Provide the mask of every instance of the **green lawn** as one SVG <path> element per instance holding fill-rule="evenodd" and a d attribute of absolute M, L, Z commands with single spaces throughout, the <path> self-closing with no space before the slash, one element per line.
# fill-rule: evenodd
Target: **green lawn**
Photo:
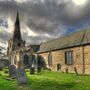
<path fill-rule="evenodd" d="M 0 90 L 90 90 L 90 76 L 83 76 L 81 75 L 77 76 L 74 74 L 68 74 L 57 72 L 43 71 L 45 72 L 39 73 L 41 74 L 30 75 L 29 72 L 27 73 L 28 79 L 28 85 L 20 86 L 18 86 L 16 80 L 10 81 L 11 80 L 6 80 L 5 77 L 6 76 L 3 72 L 2 74 L 1 72 L 2 76 L 0 76 Z"/>

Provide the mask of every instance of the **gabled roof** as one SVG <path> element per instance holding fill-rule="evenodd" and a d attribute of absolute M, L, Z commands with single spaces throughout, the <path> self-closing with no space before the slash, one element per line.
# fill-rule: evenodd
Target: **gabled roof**
<path fill-rule="evenodd" d="M 68 48 L 72 47 L 86 44 L 90 44 L 90 29 L 86 29 L 88 30 L 84 30 L 82 31 L 76 32 L 67 36 L 61 37 L 47 42 L 43 43 L 40 47 L 40 51 L 38 52 L 45 52 L 55 50 Z"/>

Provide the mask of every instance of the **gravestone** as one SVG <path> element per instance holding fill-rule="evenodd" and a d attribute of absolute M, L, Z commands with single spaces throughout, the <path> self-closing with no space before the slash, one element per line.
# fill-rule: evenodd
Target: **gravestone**
<path fill-rule="evenodd" d="M 27 84 L 27 78 L 24 66 L 23 66 L 22 62 L 19 61 L 18 64 L 18 68 L 16 70 L 16 78 L 19 85 L 22 84 Z"/>
<path fill-rule="evenodd" d="M 78 75 L 77 69 L 78 68 L 74 67 L 74 72 L 75 70 L 76 75 Z"/>
<path fill-rule="evenodd" d="M 20 69 L 16 69 L 16 75 L 17 81 L 19 85 L 22 84 L 27 84 L 27 78 L 26 73 L 24 68 L 18 68 Z"/>
<path fill-rule="evenodd" d="M 10 65 L 9 68 L 9 76 L 13 78 L 17 77 L 16 76 L 16 69 L 15 65 Z"/>
<path fill-rule="evenodd" d="M 37 72 L 40 73 L 41 71 L 41 66 L 38 66 L 37 68 Z"/>
<path fill-rule="evenodd" d="M 35 74 L 35 68 L 34 67 L 30 67 L 30 74 Z"/>

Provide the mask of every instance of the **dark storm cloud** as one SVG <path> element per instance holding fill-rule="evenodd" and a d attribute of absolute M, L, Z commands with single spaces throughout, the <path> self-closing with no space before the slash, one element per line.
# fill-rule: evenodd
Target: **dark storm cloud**
<path fill-rule="evenodd" d="M 28 37 L 28 33 L 23 32 L 23 37 L 29 41 L 30 40 L 32 42 L 36 40 L 36 42 L 39 41 L 44 40 L 44 41 L 50 38 L 50 39 L 53 38 L 60 36 L 66 32 L 67 32 L 69 26 L 70 27 L 75 27 L 80 24 L 83 24 L 90 23 L 89 21 L 90 17 L 90 1 L 88 0 L 88 1 L 85 5 L 77 6 L 71 1 L 73 0 L 26 0 L 26 2 L 24 2 L 21 0 L 1 0 L 0 3 L 0 17 L 10 18 L 12 21 L 13 24 L 15 21 L 16 11 L 18 10 L 20 15 L 21 27 L 22 30 L 26 29 L 25 26 L 27 26 L 31 30 L 39 35 L 35 37 L 29 36 Z M 7 34 L 5 38 L 4 36 L 5 36 L 4 34 L 1 38 L 5 40 L 7 40 L 7 38 L 9 35 L 9 33 L 5 33 Z M 23 2 L 18 2 L 18 1 L 22 1 Z M 44 34 L 47 34 L 45 37 Z"/>
<path fill-rule="evenodd" d="M 1 33 L 1 29 L 0 31 L 0 42 L 4 43 L 5 44 L 6 44 L 8 39 L 10 39 L 11 34 L 4 30 L 3 29 Z"/>
<path fill-rule="evenodd" d="M 27 41 L 27 45 L 31 44 L 29 43 L 34 44 L 39 44 L 49 39 L 49 40 L 52 39 L 48 37 L 43 35 L 42 37 L 42 35 L 40 36 L 33 37 L 33 36 L 28 37 L 29 39 Z"/>

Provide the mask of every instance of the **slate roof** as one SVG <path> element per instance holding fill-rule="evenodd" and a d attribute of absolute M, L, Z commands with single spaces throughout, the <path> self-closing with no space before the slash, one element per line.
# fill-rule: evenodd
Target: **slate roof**
<path fill-rule="evenodd" d="M 87 30 L 82 30 L 78 32 L 76 32 L 72 34 L 62 37 L 52 40 L 48 41 L 44 43 L 40 46 L 40 49 L 39 54 L 41 52 L 45 52 L 55 50 L 68 48 L 76 46 L 78 46 L 86 44 L 90 44 L 90 29 L 85 29 Z"/>

